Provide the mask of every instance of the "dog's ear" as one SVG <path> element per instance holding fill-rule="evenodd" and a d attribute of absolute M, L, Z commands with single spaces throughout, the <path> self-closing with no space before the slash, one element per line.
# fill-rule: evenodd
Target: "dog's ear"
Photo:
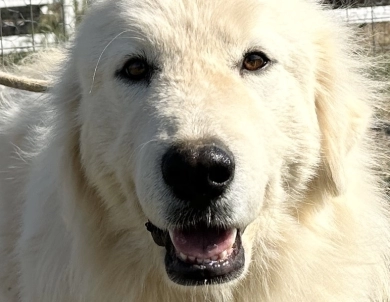
<path fill-rule="evenodd" d="M 62 205 L 64 211 L 68 212 L 66 216 L 68 220 L 65 221 L 69 227 L 74 227 L 74 222 L 71 220 L 78 215 L 76 208 L 85 200 L 85 191 L 89 189 L 87 185 L 82 165 L 80 151 L 80 136 L 81 126 L 79 116 L 80 105 L 82 101 L 82 93 L 79 76 L 76 65 L 71 55 L 68 60 L 64 60 L 62 73 L 60 68 L 58 75 L 58 80 L 55 84 L 51 92 L 58 115 L 56 118 L 55 129 L 56 134 L 55 141 L 52 146 L 58 155 L 58 161 L 59 167 L 58 172 L 60 195 L 65 201 Z"/>
<path fill-rule="evenodd" d="M 79 109 L 82 97 L 81 92 L 81 88 L 79 83 L 77 69 L 74 63 L 72 63 L 72 59 L 64 59 L 62 67 L 58 70 L 57 82 L 49 93 L 51 93 L 58 115 L 56 123 L 56 144 L 62 146 L 62 156 L 61 160 L 64 166 L 63 169 L 67 169 L 68 167 L 74 152 L 78 150 L 80 126 L 79 119 Z"/>
<path fill-rule="evenodd" d="M 58 113 L 56 124 L 56 140 L 53 145 L 59 157 L 58 182 L 61 192 L 60 196 L 65 201 L 61 204 L 66 214 L 66 218 L 65 222 L 69 228 L 73 228 L 77 229 L 80 226 L 74 221 L 75 217 L 83 217 L 79 221 L 83 221 L 83 227 L 93 225 L 93 228 L 100 229 L 101 227 L 101 232 L 95 232 L 97 237 L 84 238 L 82 233 L 76 240 L 100 240 L 104 230 L 102 222 L 103 218 L 106 214 L 104 204 L 100 196 L 94 187 L 88 181 L 82 161 L 80 147 L 80 135 L 81 129 L 80 110 L 80 106 L 83 100 L 83 94 L 81 81 L 77 67 L 73 58 L 71 56 L 69 61 L 65 61 L 65 71 L 59 75 L 58 80 L 53 89 L 52 93 Z"/>
<path fill-rule="evenodd" d="M 371 109 L 367 102 L 370 98 L 369 87 L 369 80 L 363 79 L 359 72 L 360 62 L 353 58 L 355 55 L 348 57 L 348 49 L 339 48 L 340 42 L 334 41 L 332 36 L 317 42 L 320 50 L 316 68 L 316 111 L 321 134 L 321 144 L 322 160 L 318 180 L 333 197 L 342 194 L 345 189 L 347 178 L 345 177 L 353 163 L 350 158 L 351 152 L 361 144 L 362 137 L 368 128 L 371 114 Z M 341 42 L 341 46 L 345 43 Z"/>
<path fill-rule="evenodd" d="M 68 59 L 64 59 L 62 64 L 59 69 L 57 78 L 58 78 L 57 82 L 54 86 L 51 92 L 54 99 L 55 105 L 62 114 L 61 119 L 58 121 L 59 127 L 64 128 L 69 125 L 76 127 L 78 126 L 78 111 L 82 96 L 81 91 L 80 83 L 78 74 L 77 69 L 70 56 Z M 63 131 L 68 131 L 68 129 L 63 129 Z M 62 121 L 64 125 L 61 124 Z"/>

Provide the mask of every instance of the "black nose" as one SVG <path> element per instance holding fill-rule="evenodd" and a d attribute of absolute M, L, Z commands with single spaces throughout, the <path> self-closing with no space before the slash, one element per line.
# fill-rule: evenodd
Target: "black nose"
<path fill-rule="evenodd" d="M 207 204 L 215 200 L 223 194 L 232 180 L 234 176 L 235 165 L 233 155 L 220 143 L 210 143 L 208 144 L 187 144 L 175 145 L 169 148 L 162 158 L 162 173 L 165 183 L 170 187 L 177 198 L 184 200 L 198 203 Z"/>

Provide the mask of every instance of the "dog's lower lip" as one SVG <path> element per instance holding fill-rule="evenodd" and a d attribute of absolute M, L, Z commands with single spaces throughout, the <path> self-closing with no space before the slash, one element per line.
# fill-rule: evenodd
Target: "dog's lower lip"
<path fill-rule="evenodd" d="M 154 226 L 152 223 L 148 222 L 146 226 L 151 233 L 155 243 L 166 248 L 165 265 L 168 276 L 173 282 L 181 285 L 192 286 L 212 284 L 218 284 L 228 282 L 235 279 L 240 276 L 244 269 L 245 261 L 244 249 L 241 243 L 241 231 L 234 229 L 221 229 L 220 232 L 227 236 L 227 240 L 222 240 L 223 248 L 210 251 L 210 258 L 206 258 L 209 252 L 207 251 L 197 256 L 191 255 L 186 255 L 176 249 L 169 235 L 169 231 L 164 231 Z M 231 240 L 230 236 L 233 236 L 234 243 L 228 240 Z M 186 232 L 190 232 L 192 228 L 188 228 Z M 212 229 L 211 233 L 217 231 Z M 195 227 L 194 232 L 198 231 Z M 202 230 L 206 230 L 203 226 Z M 226 246 L 227 248 L 222 251 Z"/>

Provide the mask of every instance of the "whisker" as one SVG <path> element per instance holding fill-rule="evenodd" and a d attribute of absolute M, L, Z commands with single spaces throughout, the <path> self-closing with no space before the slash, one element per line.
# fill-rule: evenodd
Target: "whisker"
<path fill-rule="evenodd" d="M 148 141 L 144 143 L 143 143 L 136 147 L 130 157 L 131 159 L 134 156 L 137 151 L 140 152 L 142 151 L 145 146 L 151 143 L 159 141 L 156 139 L 152 139 Z"/>

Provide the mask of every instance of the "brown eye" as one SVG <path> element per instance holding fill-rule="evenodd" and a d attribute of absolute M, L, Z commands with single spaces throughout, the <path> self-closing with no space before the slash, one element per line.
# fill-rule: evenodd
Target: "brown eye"
<path fill-rule="evenodd" d="M 148 71 L 148 67 L 146 62 L 144 60 L 140 59 L 133 59 L 126 64 L 126 68 L 125 70 L 128 77 L 134 80 L 140 80 L 145 77 Z"/>
<path fill-rule="evenodd" d="M 242 69 L 244 69 L 250 71 L 255 71 L 260 69 L 264 67 L 268 64 L 269 60 L 266 55 L 260 52 L 254 52 L 250 53 L 247 53 L 244 57 L 244 59 Z"/>
<path fill-rule="evenodd" d="M 143 81 L 144 80 L 149 81 L 151 76 L 151 71 L 152 69 L 145 59 L 141 58 L 132 58 L 125 64 L 122 70 L 118 72 L 118 74 L 121 78 L 135 82 Z"/>

